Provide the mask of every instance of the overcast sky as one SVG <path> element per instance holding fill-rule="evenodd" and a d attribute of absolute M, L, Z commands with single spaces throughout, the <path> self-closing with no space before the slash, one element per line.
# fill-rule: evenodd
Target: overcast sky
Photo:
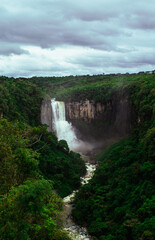
<path fill-rule="evenodd" d="M 52 76 L 73 75 L 90 74 L 137 72 L 155 69 L 155 0 L 55 0 L 0 0 L 0 75 L 15 76 L 23 76 L 27 77 L 32 76 Z"/>

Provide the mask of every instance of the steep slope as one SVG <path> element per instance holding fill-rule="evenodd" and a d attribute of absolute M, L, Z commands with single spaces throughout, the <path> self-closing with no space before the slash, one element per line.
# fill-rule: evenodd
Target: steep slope
<path fill-rule="evenodd" d="M 89 233 L 93 235 L 94 239 L 115 240 L 142 240 L 146 239 L 153 240 L 155 235 L 154 222 L 154 179 L 154 175 L 155 165 L 154 167 L 155 129 L 154 113 L 155 99 L 154 82 L 142 80 L 142 81 L 134 83 L 129 88 L 135 119 L 133 125 L 132 134 L 127 138 L 115 144 L 101 154 L 99 158 L 99 166 L 92 180 L 79 191 L 75 198 L 73 213 L 73 215 L 77 223 L 88 227 Z"/>
<path fill-rule="evenodd" d="M 57 194 L 64 196 L 72 192 L 72 190 L 80 186 L 80 176 L 85 173 L 85 165 L 79 154 L 69 151 L 66 141 L 58 142 L 56 136 L 51 132 L 47 132 L 47 126 L 40 125 L 40 110 L 42 98 L 42 93 L 37 86 L 26 80 L 0 77 L 0 89 L 1 93 L 0 104 L 0 111 L 1 115 L 0 124 L 0 173 L 1 177 L 0 182 L 0 233 L 1 239 L 8 239 L 12 240 L 25 239 L 33 239 L 68 240 L 69 238 L 63 230 L 61 220 L 61 215 L 63 208 L 62 200 Z"/>

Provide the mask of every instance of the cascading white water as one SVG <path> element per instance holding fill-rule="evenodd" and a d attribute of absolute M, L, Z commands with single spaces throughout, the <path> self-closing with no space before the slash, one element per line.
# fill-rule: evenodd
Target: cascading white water
<path fill-rule="evenodd" d="M 73 127 L 70 123 L 66 121 L 65 108 L 65 103 L 63 102 L 57 101 L 53 99 L 52 98 L 51 103 L 53 115 L 53 127 L 58 138 L 58 141 L 62 139 L 66 140 L 70 149 L 75 151 L 78 152 L 90 151 L 92 149 L 92 145 L 84 142 L 78 139 L 76 135 Z M 65 229 L 69 234 L 71 238 L 71 239 L 82 240 L 89 240 L 93 239 L 89 236 L 86 228 L 80 227 L 74 223 L 70 214 L 71 213 L 72 205 L 72 197 L 74 197 L 76 191 L 75 191 L 70 195 L 68 196 L 63 199 L 64 201 L 66 213 L 64 225 L 65 225 Z M 81 177 L 81 184 L 85 184 L 91 179 L 96 168 L 96 166 L 91 164 L 88 161 L 86 164 L 87 170 L 87 174 L 83 177 Z"/>
<path fill-rule="evenodd" d="M 82 142 L 79 140 L 78 139 L 75 133 L 74 129 L 70 123 L 66 121 L 65 108 L 65 103 L 60 101 L 55 101 L 57 100 L 53 99 L 52 98 L 51 103 L 53 114 L 53 126 L 56 134 L 58 138 L 58 140 L 62 140 L 62 139 L 66 140 L 70 149 L 74 150 L 79 148 Z"/>

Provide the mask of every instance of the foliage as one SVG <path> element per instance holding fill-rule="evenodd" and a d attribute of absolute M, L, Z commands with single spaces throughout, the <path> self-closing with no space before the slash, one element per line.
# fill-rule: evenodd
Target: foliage
<path fill-rule="evenodd" d="M 101 236 L 104 235 L 106 240 L 109 234 L 113 235 L 113 239 L 140 239 L 145 230 L 153 233 L 153 212 L 155 209 L 155 204 L 153 196 L 154 192 L 153 173 L 155 166 L 153 161 L 147 153 L 143 145 L 137 143 L 136 139 L 129 138 L 113 145 L 100 156 L 101 163 L 95 174 L 95 175 L 88 185 L 85 185 L 76 196 L 74 209 L 73 212 L 74 217 L 79 224 L 87 225 L 90 233 L 98 237 L 98 239 L 102 239 Z"/>
<path fill-rule="evenodd" d="M 26 181 L 24 184 L 17 187 L 13 187 L 10 192 L 2 197 L 0 204 L 0 223 L 1 227 L 0 231 L 1 239 L 7 239 L 17 240 L 19 239 L 24 240 L 33 239 L 31 240 L 40 239 L 59 240 L 63 239 L 65 240 L 69 240 L 68 236 L 61 230 L 60 218 L 60 214 L 62 210 L 62 202 L 60 198 L 53 192 L 52 184 L 46 180 L 42 179 L 43 180 L 31 181 Z"/>
<path fill-rule="evenodd" d="M 105 102 L 110 101 L 115 93 L 120 94 L 126 94 L 126 93 L 130 87 L 140 89 L 142 90 L 141 95 L 145 97 L 145 91 L 149 93 L 149 88 L 153 88 L 155 81 L 155 74 L 150 75 L 146 74 L 141 75 L 135 74 L 127 74 L 129 75 L 124 74 L 114 75 L 111 74 L 107 75 L 98 75 L 88 76 L 90 75 L 83 76 L 79 76 L 57 77 L 34 77 L 29 79 L 30 82 L 33 82 L 43 89 L 48 93 L 51 98 L 56 98 L 65 101 L 79 101 L 87 99 L 91 100 L 95 100 L 97 102 Z M 140 86 L 143 85 L 143 87 Z M 149 98 L 148 99 L 149 102 Z"/>
<path fill-rule="evenodd" d="M 57 191 L 62 197 L 69 195 L 72 191 L 80 186 L 80 176 L 85 174 L 85 165 L 79 154 L 73 152 L 69 152 L 69 149 L 66 141 L 64 140 L 58 141 L 55 135 L 51 132 L 47 132 L 45 125 L 44 127 L 36 127 L 29 130 L 29 138 L 31 138 L 31 144 L 33 149 L 39 153 L 39 168 L 44 177 L 53 181 L 54 187 Z"/>
<path fill-rule="evenodd" d="M 59 142 L 52 132 L 47 132 L 46 126 L 40 125 L 40 107 L 43 94 L 65 101 L 77 101 L 88 99 L 98 102 L 106 103 L 129 93 L 132 109 L 132 134 L 127 138 L 115 144 L 101 154 L 99 158 L 99 166 L 92 180 L 81 188 L 75 199 L 73 214 L 78 223 L 88 227 L 89 232 L 98 240 L 153 240 L 154 234 L 154 219 L 153 214 L 154 208 L 153 173 L 154 163 L 154 138 L 155 134 L 154 117 L 155 95 L 154 86 L 155 75 L 144 75 L 131 74 L 129 75 L 80 76 L 58 77 L 35 77 L 28 79 L 0 77 L 0 131 L 0 173 L 1 177 L 0 188 L 0 236 L 1 240 L 10 239 L 42 239 L 69 240 L 68 236 L 62 231 L 62 225 L 60 219 L 60 213 L 62 209 L 62 203 L 55 190 L 62 196 L 66 196 L 74 189 L 80 186 L 80 176 L 85 173 L 84 164 L 79 155 L 69 151 L 67 143 L 63 140 Z"/>
<path fill-rule="evenodd" d="M 1 93 L 0 104 L 0 114 L 2 114 L 3 119 L 1 121 L 0 126 L 1 134 L 0 139 L 1 173 L 1 193 L 7 192 L 11 186 L 15 186 L 23 183 L 27 179 L 38 175 L 42 175 L 47 179 L 52 179 L 54 183 L 54 187 L 62 197 L 71 193 L 72 190 L 80 186 L 80 176 L 85 173 L 85 168 L 84 163 L 80 156 L 69 151 L 66 141 L 62 140 L 58 143 L 56 136 L 52 132 L 48 133 L 46 126 L 36 125 L 39 121 L 40 117 L 40 108 L 42 97 L 42 93 L 36 85 L 25 79 L 17 79 L 4 77 L 0 77 L 0 89 Z M 4 118 L 5 117 L 14 122 L 7 122 Z M 27 124 L 30 124 L 34 127 L 31 127 Z"/>
<path fill-rule="evenodd" d="M 5 119 L 0 119 L 0 160 L 0 172 L 1 176 L 0 189 L 1 198 L 0 209 L 1 215 L 0 220 L 1 228 L 0 233 L 1 239 L 52 239 L 59 240 L 64 239 L 68 240 L 69 239 L 65 233 L 61 230 L 62 224 L 60 223 L 59 214 L 62 210 L 62 202 L 60 205 L 60 199 L 53 190 L 54 188 L 61 196 L 65 196 L 73 191 L 72 190 L 80 186 L 80 176 L 85 173 L 85 168 L 84 163 L 78 154 L 69 151 L 67 147 L 67 143 L 63 141 L 59 143 L 55 135 L 52 133 L 47 132 L 46 126 L 31 127 L 27 124 L 16 122 L 13 124 Z M 49 182 L 50 178 L 53 182 Z"/>
<path fill-rule="evenodd" d="M 4 115 L 2 116 L 11 120 L 17 120 L 21 121 L 26 122 L 29 124 L 34 125 L 39 124 L 40 120 L 40 109 L 42 98 L 42 94 L 38 87 L 25 79 L 17 79 L 4 77 L 0 77 L 0 114 Z"/>
<path fill-rule="evenodd" d="M 155 139 L 154 116 L 154 93 L 153 82 L 144 78 L 137 82 L 133 82 L 127 86 L 129 92 L 131 96 L 133 111 L 134 122 L 131 135 L 127 138 L 113 145 L 108 149 L 103 151 L 98 158 L 100 164 L 93 178 L 90 183 L 82 187 L 80 191 L 76 194 L 73 211 L 73 215 L 78 224 L 83 225 L 88 227 L 89 233 L 101 240 L 101 239 L 126 240 L 136 240 L 153 239 L 155 235 L 154 222 L 155 199 L 154 184 L 153 180 L 155 171 L 154 158 Z"/>
<path fill-rule="evenodd" d="M 0 193 L 3 194 L 8 192 L 12 186 L 16 186 L 23 183 L 26 179 L 35 178 L 33 177 L 38 178 L 39 176 L 38 162 L 37 157 L 38 159 L 38 154 L 28 147 L 29 143 L 29 140 L 25 138 L 23 130 L 19 128 L 19 124 L 17 122 L 13 124 L 5 119 L 0 119 L 0 160 L 1 158 L 0 165 L 0 173 L 1 177 L 0 182 Z"/>
<path fill-rule="evenodd" d="M 67 143 L 63 140 L 59 142 L 54 134 L 47 132 L 47 127 L 40 125 L 40 108 L 42 97 L 42 93 L 37 86 L 24 79 L 17 79 L 4 77 L 0 77 L 0 167 L 0 231 L 0 239 L 4 240 L 7 239 L 38 239 L 69 240 L 69 238 L 62 229 L 62 224 L 60 220 L 60 214 L 62 210 L 62 203 L 56 192 L 63 196 L 70 194 L 72 190 L 80 186 L 80 176 L 85 173 L 85 166 L 83 161 L 78 154 L 69 151 Z"/>

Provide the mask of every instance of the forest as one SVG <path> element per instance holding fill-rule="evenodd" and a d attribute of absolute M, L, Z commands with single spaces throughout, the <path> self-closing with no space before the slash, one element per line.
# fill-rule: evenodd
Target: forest
<path fill-rule="evenodd" d="M 154 223 L 155 197 L 154 185 L 155 131 L 155 74 L 126 74 L 121 75 L 72 76 L 64 77 L 47 77 L 17 78 L 0 77 L 0 160 L 0 173 L 1 177 L 0 188 L 0 239 L 20 239 L 24 240 L 33 239 L 66 240 L 70 239 L 64 231 L 61 221 L 61 216 L 63 209 L 62 197 L 67 196 L 74 189 L 81 188 L 74 198 L 73 216 L 75 221 L 80 225 L 86 227 L 94 240 L 153 240 L 155 235 Z M 67 143 L 63 140 L 59 141 L 53 132 L 47 132 L 47 126 L 40 123 L 40 107 L 43 99 L 55 98 L 66 102 L 71 101 L 75 102 L 87 99 L 104 103 L 112 101 L 117 91 L 117 96 L 129 94 L 133 114 L 132 129 L 127 136 L 109 147 L 103 149 L 97 157 L 98 167 L 93 178 L 84 186 L 80 187 L 80 176 L 84 175 L 86 171 L 84 162 L 78 154 L 69 150 Z"/>
<path fill-rule="evenodd" d="M 63 230 L 61 220 L 61 216 L 63 209 L 62 197 L 67 195 L 80 186 L 80 176 L 85 174 L 85 165 L 79 154 L 70 151 L 67 144 L 64 140 L 58 142 L 57 137 L 51 132 L 47 132 L 47 126 L 40 124 L 40 108 L 43 96 L 38 87 L 26 80 L 0 77 L 0 111 L 1 115 L 0 124 L 0 202 L 0 239 L 18 240 L 35 239 L 51 239 L 68 240 L 69 238 Z"/>

